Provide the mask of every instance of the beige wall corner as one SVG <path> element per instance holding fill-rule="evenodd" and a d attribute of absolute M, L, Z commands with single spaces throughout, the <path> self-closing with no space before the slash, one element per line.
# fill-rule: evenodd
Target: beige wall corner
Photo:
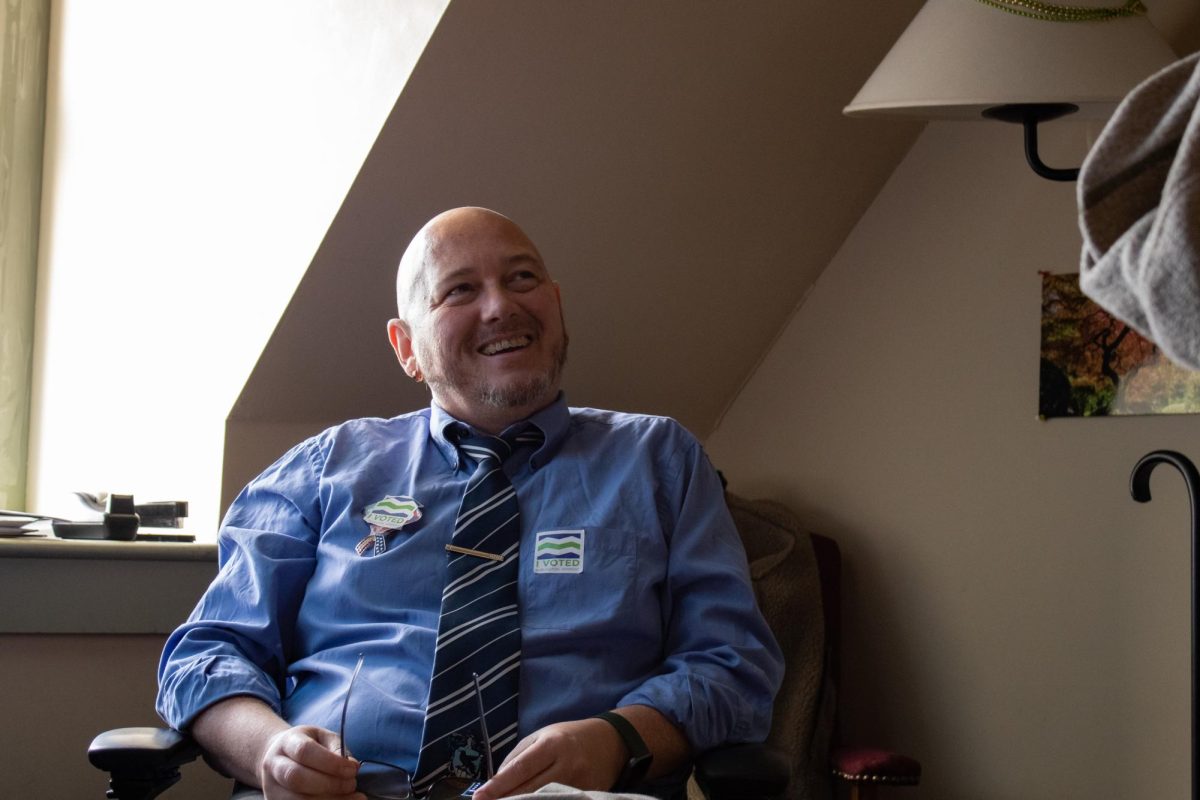
<path fill-rule="evenodd" d="M 1155 502 L 1141 507 L 1128 496 L 1128 475 L 1138 457 L 1168 446 L 1200 458 L 1200 431 L 1195 416 L 1038 421 L 1039 271 L 1075 272 L 1080 244 L 1072 185 L 1037 179 L 1022 160 L 1019 131 L 1009 126 L 981 123 L 936 123 L 927 128 L 815 286 L 814 291 L 708 442 L 710 454 L 740 494 L 781 499 L 844 546 L 846 562 L 843 723 L 852 738 L 902 749 L 924 760 L 924 798 L 1185 797 L 1188 784 L 1188 507 L 1181 479 L 1169 468 L 1154 476 Z M 1081 158 L 1087 132 L 1066 122 L 1047 136 L 1047 162 L 1067 166 Z"/>

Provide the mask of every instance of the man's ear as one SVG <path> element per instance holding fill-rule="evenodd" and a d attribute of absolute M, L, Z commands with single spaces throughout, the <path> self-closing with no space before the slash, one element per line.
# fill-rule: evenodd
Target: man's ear
<path fill-rule="evenodd" d="M 412 346 L 412 339 L 406 323 L 399 318 L 390 319 L 387 325 L 389 340 L 405 373 L 411 378 L 419 382 L 422 381 L 423 377 Z"/>
<path fill-rule="evenodd" d="M 565 337 L 567 334 L 565 315 L 563 309 L 561 287 L 557 281 L 553 281 L 553 286 L 558 302 L 560 313 L 560 321 Z"/>

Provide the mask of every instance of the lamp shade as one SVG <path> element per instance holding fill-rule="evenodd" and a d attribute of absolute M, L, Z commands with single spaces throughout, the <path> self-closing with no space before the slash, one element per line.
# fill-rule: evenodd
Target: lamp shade
<path fill-rule="evenodd" d="M 1144 15 L 1085 22 L 1056 22 L 1022 17 L 973 0 L 928 0 L 845 111 L 846 115 L 898 115 L 932 119 L 978 119 L 984 109 L 1009 104 L 1075 104 L 1083 118 L 1099 119 L 1108 116 L 1123 97 L 1141 81 L 1178 58 Z M 1091 0 L 1088 6 L 1112 6 L 1116 0 Z"/>

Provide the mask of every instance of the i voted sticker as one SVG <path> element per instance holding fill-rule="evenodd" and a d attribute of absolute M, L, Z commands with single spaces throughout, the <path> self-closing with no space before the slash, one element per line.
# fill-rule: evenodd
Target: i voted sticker
<path fill-rule="evenodd" d="M 363 518 L 369 525 L 370 533 L 356 545 L 355 550 L 360 555 L 366 555 L 368 551 L 377 556 L 387 551 L 387 537 L 403 527 L 421 518 L 420 504 L 413 498 L 406 496 L 386 496 L 385 498 L 364 508 Z"/>
<path fill-rule="evenodd" d="M 363 519 L 370 525 L 387 530 L 396 530 L 411 522 L 415 521 L 421 517 L 420 506 L 413 498 L 406 496 L 387 496 L 364 509 Z"/>
<path fill-rule="evenodd" d="M 580 574 L 584 569 L 584 556 L 585 530 L 559 530 L 536 533 L 534 568 L 535 574 Z"/>

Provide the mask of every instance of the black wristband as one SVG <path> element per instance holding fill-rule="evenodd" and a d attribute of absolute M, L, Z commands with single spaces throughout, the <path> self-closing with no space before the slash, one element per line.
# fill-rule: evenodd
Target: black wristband
<path fill-rule="evenodd" d="M 626 791 L 640 784 L 649 770 L 653 757 L 642 738 L 633 725 L 621 715 L 608 711 L 593 716 L 603 720 L 613 726 L 625 745 L 629 755 L 616 782 L 610 790 L 614 792 Z"/>

